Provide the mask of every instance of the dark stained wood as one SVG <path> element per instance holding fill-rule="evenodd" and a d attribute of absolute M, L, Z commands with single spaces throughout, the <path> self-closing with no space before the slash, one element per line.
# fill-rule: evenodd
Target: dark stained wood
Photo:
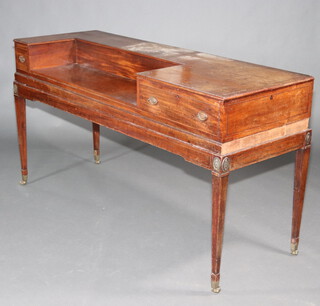
<path fill-rule="evenodd" d="M 51 79 L 46 78 L 41 75 L 29 77 L 16 72 L 15 76 L 16 82 L 20 90 L 29 100 L 37 100 L 59 108 L 56 103 L 54 98 L 63 99 L 61 107 L 65 107 L 70 112 L 79 116 L 77 109 L 84 109 L 84 118 L 87 118 L 87 107 L 93 111 L 99 111 L 99 117 L 104 115 L 109 116 L 112 112 L 112 116 L 128 122 L 133 123 L 146 129 L 153 131 L 152 134 L 155 133 L 166 136 L 160 144 L 165 144 L 165 140 L 167 136 L 174 141 L 178 140 L 187 144 L 192 151 L 195 146 L 200 150 L 203 149 L 209 153 L 219 152 L 220 148 L 219 144 L 215 141 L 208 138 L 200 137 L 194 133 L 188 132 L 184 130 L 169 126 L 148 118 L 144 116 L 144 111 L 140 110 L 132 103 L 127 103 L 123 101 L 117 100 L 112 97 L 90 90 L 77 88 L 77 93 L 74 92 L 74 86 Z M 77 108 L 74 113 L 68 106 L 70 105 Z M 208 161 L 206 168 L 211 168 L 210 161 Z M 189 156 L 182 156 L 187 159 Z M 32 94 L 27 93 L 32 90 Z M 47 92 L 44 96 L 43 92 Z M 50 86 L 51 83 L 55 86 Z"/>
<path fill-rule="evenodd" d="M 205 139 L 195 137 L 194 135 L 182 132 L 178 130 L 174 130 L 174 137 L 172 136 L 173 132 L 171 128 L 159 124 L 154 122 L 150 121 L 149 128 L 146 127 L 143 118 L 126 113 L 108 106 L 102 105 L 98 103 L 90 103 L 84 99 L 77 97 L 76 103 L 74 100 L 67 100 L 58 96 L 46 93 L 19 84 L 19 93 L 29 100 L 35 100 L 63 110 L 112 129 L 132 137 L 179 155 L 183 157 L 184 159 L 202 167 L 212 169 L 211 158 L 213 152 L 203 148 L 202 144 L 206 144 L 218 148 L 214 143 L 207 142 Z"/>
<path fill-rule="evenodd" d="M 20 153 L 21 172 L 22 176 L 27 176 L 28 174 L 27 159 L 27 144 L 26 123 L 26 102 L 24 98 L 15 95 L 14 97 L 15 103 L 16 117 L 18 136 L 19 149 Z"/>
<path fill-rule="evenodd" d="M 226 202 L 228 183 L 228 179 L 229 175 L 221 176 L 217 176 L 213 172 L 212 179 L 212 271 L 211 275 L 212 285 L 212 290 L 217 293 L 220 291 L 219 283 L 220 279 L 220 269 L 222 249 L 224 228 L 225 213 L 226 207 Z"/>
<path fill-rule="evenodd" d="M 157 70 L 147 71 L 142 74 L 150 78 L 161 80 L 180 86 L 218 96 L 224 99 L 242 96 L 255 92 L 287 86 L 301 82 L 312 81 L 312 77 L 300 74 L 277 69 L 229 59 L 209 54 L 144 41 L 98 31 L 87 31 L 89 32 L 72 33 L 31 38 L 16 39 L 15 42 L 29 46 L 50 42 L 60 42 L 64 40 L 76 39 L 128 51 L 154 58 L 155 61 L 162 59 L 178 63 L 183 65 L 175 66 Z"/>
<path fill-rule="evenodd" d="M 199 134 L 221 143 L 250 135 L 310 117 L 313 81 L 312 77 L 262 66 L 250 64 L 193 51 L 158 44 L 139 41 L 135 43 L 130 39 L 102 33 L 97 31 L 78 34 L 61 36 L 62 40 L 45 41 L 45 38 L 25 39 L 16 40 L 17 54 L 24 50 L 26 57 L 24 66 L 18 61 L 17 69 L 26 69 L 31 75 L 49 82 L 53 80 L 63 87 L 69 86 L 80 93 L 92 91 L 99 95 L 107 95 L 122 102 L 137 103 L 131 111 L 178 128 L 192 132 L 197 129 Z M 145 103 L 150 94 L 162 100 L 156 108 Z M 198 122 L 197 113 L 204 110 L 209 118 L 204 122 Z M 134 82 L 126 81 L 127 77 Z"/>
<path fill-rule="evenodd" d="M 296 151 L 295 171 L 294 184 L 293 212 L 292 223 L 291 246 L 291 250 L 294 255 L 296 255 L 298 249 L 300 229 L 302 216 L 306 184 L 310 153 L 310 145 L 309 147 L 303 148 Z"/>
<path fill-rule="evenodd" d="M 93 132 L 93 146 L 96 163 L 100 154 L 100 125 L 104 126 L 181 156 L 188 161 L 212 171 L 212 285 L 214 293 L 219 291 L 220 269 L 226 199 L 229 172 L 298 149 L 296 166 L 292 242 L 296 247 L 298 242 L 307 172 L 311 130 L 307 128 L 310 115 L 314 77 L 238 61 L 199 52 L 96 31 L 88 31 L 15 40 L 16 71 L 15 76 L 15 99 L 22 174 L 27 176 L 27 156 L 25 99 L 36 100 L 91 121 Z"/>

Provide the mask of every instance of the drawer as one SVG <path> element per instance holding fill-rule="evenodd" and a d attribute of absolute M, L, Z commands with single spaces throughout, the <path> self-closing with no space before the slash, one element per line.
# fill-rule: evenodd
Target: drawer
<path fill-rule="evenodd" d="M 15 43 L 15 54 L 16 66 L 17 70 L 28 71 L 29 69 L 29 60 L 27 46 L 20 44 Z"/>
<path fill-rule="evenodd" d="M 169 84 L 147 80 L 148 79 L 138 79 L 138 107 L 143 110 L 144 115 L 150 117 L 156 121 L 189 131 L 195 134 L 210 135 L 219 135 L 218 121 L 220 109 L 220 103 L 212 98 L 169 85 Z"/>

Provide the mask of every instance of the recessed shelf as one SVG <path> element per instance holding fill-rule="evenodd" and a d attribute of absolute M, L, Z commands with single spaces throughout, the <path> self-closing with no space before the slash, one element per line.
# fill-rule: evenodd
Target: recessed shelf
<path fill-rule="evenodd" d="M 102 71 L 88 66 L 89 65 L 73 63 L 68 65 L 58 66 L 34 70 L 34 72 L 74 87 L 84 88 L 95 93 L 96 94 L 108 96 L 127 103 L 136 104 L 136 82 L 135 80 Z"/>
<path fill-rule="evenodd" d="M 133 105 L 137 104 L 137 86 L 136 81 L 137 73 L 177 65 L 177 63 L 140 54 L 130 51 L 97 44 L 82 40 L 76 39 L 32 45 L 29 49 L 30 70 L 35 74 L 41 75 L 57 81 L 61 84 L 69 85 L 74 87 L 83 88 L 96 94 L 113 98 Z"/>

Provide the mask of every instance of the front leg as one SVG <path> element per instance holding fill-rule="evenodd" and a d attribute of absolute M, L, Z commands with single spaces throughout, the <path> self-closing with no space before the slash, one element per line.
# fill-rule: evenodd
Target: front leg
<path fill-rule="evenodd" d="M 15 102 L 15 106 L 16 116 L 17 126 L 18 138 L 20 155 L 21 167 L 22 181 L 21 179 L 20 184 L 25 185 L 27 182 L 28 177 L 27 160 L 27 144 L 26 123 L 26 103 L 25 99 L 16 95 L 14 96 Z"/>
<path fill-rule="evenodd" d="M 94 155 L 94 159 L 96 164 L 100 164 L 100 125 L 95 123 L 92 123 L 93 141 Z"/>
<path fill-rule="evenodd" d="M 228 173 L 222 176 L 216 174 L 212 171 L 212 234 L 212 263 L 211 284 L 212 290 L 215 294 L 220 292 L 220 288 L 219 284 L 220 280 L 220 268 L 222 248 L 223 241 L 224 225 L 226 202 L 227 191 L 228 183 Z"/>
<path fill-rule="evenodd" d="M 307 178 L 308 167 L 310 154 L 310 146 L 303 148 L 296 151 L 295 172 L 294 187 L 293 210 L 292 224 L 291 245 L 291 253 L 296 256 L 298 253 L 299 236 L 301 223 L 304 200 L 305 191 Z"/>

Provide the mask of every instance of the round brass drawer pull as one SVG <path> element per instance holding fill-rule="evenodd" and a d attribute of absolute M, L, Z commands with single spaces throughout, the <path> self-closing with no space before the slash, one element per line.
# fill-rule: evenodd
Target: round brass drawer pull
<path fill-rule="evenodd" d="M 197 118 L 201 121 L 206 121 L 208 119 L 208 115 L 204 112 L 203 111 L 199 111 L 197 115 Z"/>
<path fill-rule="evenodd" d="M 19 56 L 19 61 L 22 63 L 26 62 L 25 61 L 25 57 L 22 55 Z"/>
<path fill-rule="evenodd" d="M 147 101 L 152 105 L 154 105 L 158 104 L 158 101 L 155 97 L 151 96 L 153 97 L 149 97 Z"/>

